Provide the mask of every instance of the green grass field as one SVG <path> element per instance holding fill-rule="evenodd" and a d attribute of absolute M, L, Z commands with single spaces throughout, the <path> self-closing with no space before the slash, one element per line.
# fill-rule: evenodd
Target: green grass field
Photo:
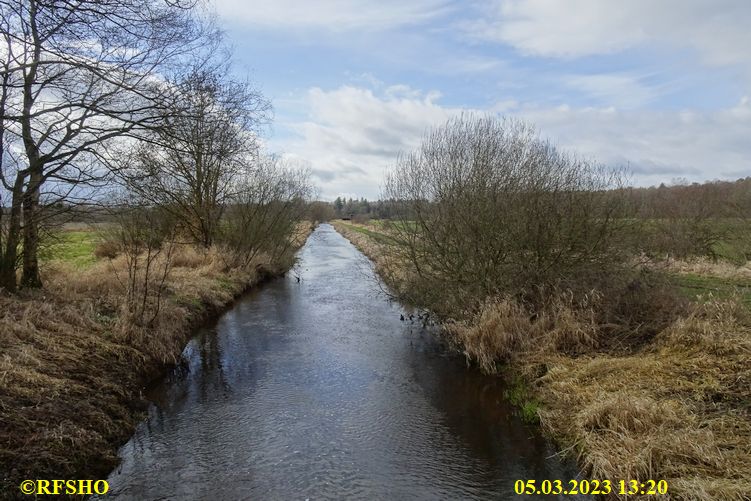
<path fill-rule="evenodd" d="M 354 231 L 364 234 L 379 243 L 388 244 L 393 243 L 393 239 L 387 235 L 383 233 L 377 231 L 373 231 L 366 228 L 360 225 L 357 225 L 341 221 L 341 223 Z M 376 227 L 382 227 L 380 224 Z"/>
<path fill-rule="evenodd" d="M 691 274 L 675 274 L 673 277 L 674 282 L 687 297 L 694 300 L 705 301 L 709 299 L 729 299 L 737 296 L 747 307 L 751 308 L 751 283 L 741 279 L 716 277 L 703 275 Z"/>
<path fill-rule="evenodd" d="M 62 231 L 54 233 L 47 238 L 40 255 L 41 260 L 47 262 L 55 261 L 68 263 L 78 269 L 85 269 L 92 265 L 97 259 L 94 254 L 94 250 L 101 237 L 96 231 L 86 230 L 79 230 L 75 231 Z"/>

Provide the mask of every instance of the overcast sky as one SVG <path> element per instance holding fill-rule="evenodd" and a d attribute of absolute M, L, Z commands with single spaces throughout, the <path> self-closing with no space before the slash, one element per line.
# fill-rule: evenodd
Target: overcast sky
<path fill-rule="evenodd" d="M 309 164 L 324 199 L 338 196 L 378 198 L 384 171 L 392 165 L 398 152 L 415 148 L 426 129 L 465 109 L 524 117 L 558 145 L 611 165 L 630 165 L 636 185 L 654 185 L 681 177 L 691 180 L 734 179 L 751 173 L 751 0 L 462 0 L 216 0 L 216 8 L 235 55 L 238 71 L 248 76 L 273 102 L 276 118 L 266 137 L 269 149 Z"/>

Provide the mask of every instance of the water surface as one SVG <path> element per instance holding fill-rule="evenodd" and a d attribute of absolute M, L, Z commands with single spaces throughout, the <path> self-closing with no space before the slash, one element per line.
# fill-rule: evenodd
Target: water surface
<path fill-rule="evenodd" d="M 152 390 L 150 414 L 120 452 L 122 464 L 110 477 L 110 498 L 142 500 L 157 499 L 513 499 L 516 479 L 570 479 L 577 471 L 562 463 L 534 427 L 523 424 L 503 398 L 501 381 L 468 368 L 462 358 L 449 354 L 417 323 L 399 320 L 403 310 L 380 293 L 369 262 L 329 225 L 321 225 L 300 252 L 300 266 L 285 278 L 270 282 L 244 297 L 211 328 L 201 332 L 184 348 L 185 363 Z"/>

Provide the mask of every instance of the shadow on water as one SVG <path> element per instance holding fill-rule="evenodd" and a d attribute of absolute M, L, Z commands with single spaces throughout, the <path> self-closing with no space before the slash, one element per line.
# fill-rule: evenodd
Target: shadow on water
<path fill-rule="evenodd" d="M 369 265 L 363 266 L 362 255 L 329 225 L 320 225 L 300 252 L 299 283 L 293 276 L 273 281 L 248 294 L 220 318 L 214 327 L 199 332 L 183 350 L 184 362 L 151 391 L 149 415 L 121 451 L 122 465 L 110 475 L 110 498 L 137 499 L 514 499 L 514 481 L 530 479 L 568 479 L 576 476 L 576 468 L 559 460 L 550 444 L 533 428 L 522 423 L 504 399 L 501 381 L 468 368 L 463 359 L 446 352 L 429 332 L 399 318 L 403 311 L 380 294 Z"/>

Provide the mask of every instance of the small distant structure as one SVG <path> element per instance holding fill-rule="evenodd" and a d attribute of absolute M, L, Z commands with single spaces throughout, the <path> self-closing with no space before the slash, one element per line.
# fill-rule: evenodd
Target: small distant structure
<path fill-rule="evenodd" d="M 342 220 L 347 221 L 351 221 L 354 216 L 354 214 L 350 214 L 342 217 Z"/>

